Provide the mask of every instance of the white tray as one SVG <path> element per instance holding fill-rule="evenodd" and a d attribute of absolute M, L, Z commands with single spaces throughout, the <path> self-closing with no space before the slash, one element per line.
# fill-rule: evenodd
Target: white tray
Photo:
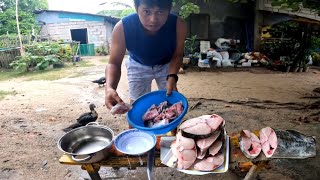
<path fill-rule="evenodd" d="M 201 175 L 219 173 L 224 173 L 228 171 L 229 165 L 229 159 L 230 149 L 229 136 L 225 134 L 225 142 L 223 146 L 224 150 L 224 156 L 225 156 L 224 160 L 224 164 L 222 165 L 218 168 L 212 171 L 206 171 L 190 170 L 186 170 L 176 169 L 179 171 L 187 174 L 196 175 Z M 175 159 L 173 156 L 172 152 L 170 147 L 166 146 L 161 146 L 160 153 L 160 158 L 163 164 L 167 165 L 168 167 L 172 167 Z M 166 145 L 175 140 L 175 137 L 161 137 L 161 141 L 166 141 Z"/>

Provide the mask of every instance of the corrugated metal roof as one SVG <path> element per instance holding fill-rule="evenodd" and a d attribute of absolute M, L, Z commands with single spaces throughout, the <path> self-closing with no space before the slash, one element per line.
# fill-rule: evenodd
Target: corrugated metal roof
<path fill-rule="evenodd" d="M 96 14 L 87 13 L 81 12 L 73 12 L 69 11 L 53 10 L 38 10 L 34 11 L 35 14 L 39 14 L 44 12 L 48 12 L 51 13 L 49 12 L 62 13 L 78 14 L 87 15 L 101 17 L 105 18 L 108 21 L 115 24 L 116 23 L 120 20 L 120 18 L 109 16 L 102 15 Z"/>

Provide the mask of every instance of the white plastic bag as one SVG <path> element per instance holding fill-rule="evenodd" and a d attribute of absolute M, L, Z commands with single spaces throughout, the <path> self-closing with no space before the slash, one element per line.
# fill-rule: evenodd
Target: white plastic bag
<path fill-rule="evenodd" d="M 222 66 L 225 67 L 229 67 L 233 66 L 230 60 L 229 59 L 227 60 L 223 60 L 222 62 Z"/>

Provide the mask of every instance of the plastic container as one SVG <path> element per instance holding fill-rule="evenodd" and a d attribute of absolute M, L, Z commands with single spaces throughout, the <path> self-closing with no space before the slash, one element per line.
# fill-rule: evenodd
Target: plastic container
<path fill-rule="evenodd" d="M 132 104 L 133 108 L 127 113 L 127 119 L 130 125 L 139 130 L 144 131 L 148 133 L 152 133 L 156 135 L 166 134 L 168 132 L 176 128 L 180 123 L 187 112 L 188 108 L 188 103 L 187 99 L 180 93 L 175 91 L 174 90 L 170 96 L 166 96 L 166 90 L 157 90 L 159 91 L 154 91 L 144 95 L 139 98 Z M 143 122 L 142 117 L 145 113 L 153 104 L 158 105 L 162 102 L 165 102 L 163 101 L 167 101 L 171 104 L 178 103 L 176 102 L 182 101 L 182 104 L 184 108 L 183 112 L 178 117 L 168 124 L 159 127 L 153 128 L 145 127 Z"/>

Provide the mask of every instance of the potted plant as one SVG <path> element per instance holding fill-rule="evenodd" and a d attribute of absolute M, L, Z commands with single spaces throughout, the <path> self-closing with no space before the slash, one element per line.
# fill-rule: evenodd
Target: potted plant
<path fill-rule="evenodd" d="M 196 52 L 197 53 L 191 54 L 189 56 L 190 60 L 190 64 L 195 66 L 198 65 L 198 62 L 200 54 Z"/>
<path fill-rule="evenodd" d="M 198 64 L 199 54 L 200 53 L 196 53 L 197 45 L 197 39 L 196 41 L 197 35 L 194 35 L 189 38 L 186 38 L 185 43 L 185 51 L 184 49 L 185 57 L 186 57 L 190 59 L 189 61 L 191 65 L 196 65 Z"/>
<path fill-rule="evenodd" d="M 196 42 L 197 35 L 194 35 L 189 38 L 186 38 L 185 43 L 185 47 L 184 51 L 186 52 L 184 52 L 186 56 L 189 56 L 190 54 L 194 54 L 197 48 L 197 40 Z"/>

